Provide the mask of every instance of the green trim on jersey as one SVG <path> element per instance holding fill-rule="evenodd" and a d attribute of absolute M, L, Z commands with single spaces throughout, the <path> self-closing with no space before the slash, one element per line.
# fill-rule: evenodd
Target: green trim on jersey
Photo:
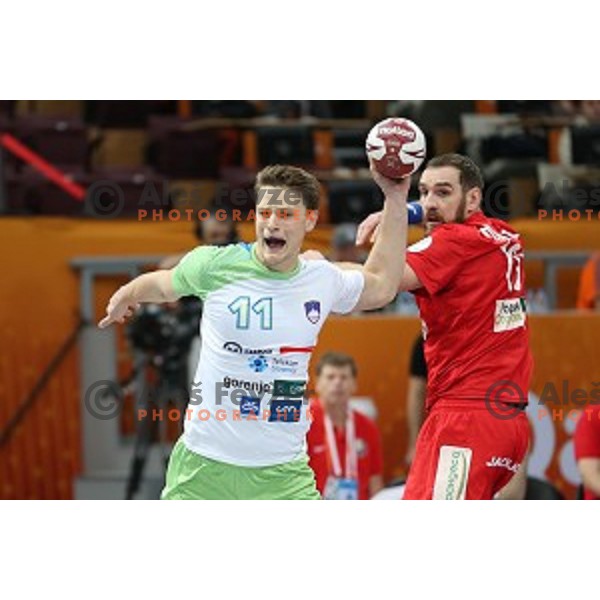
<path fill-rule="evenodd" d="M 300 272 L 301 265 L 300 260 L 292 271 L 286 272 L 273 271 L 260 262 L 256 254 L 256 243 L 250 244 L 241 243 L 223 247 L 209 246 L 201 246 L 188 253 L 173 270 L 173 288 L 180 296 L 195 295 L 204 300 L 208 294 L 217 290 L 231 283 L 247 279 L 289 280 Z"/>
<path fill-rule="evenodd" d="M 204 457 L 189 450 L 180 438 L 176 444 L 171 455 L 166 477 L 166 484 L 160 498 L 164 500 L 295 500 L 317 500 L 321 497 L 316 488 L 314 473 L 308 464 L 307 456 L 284 464 L 265 467 L 242 467 L 217 461 Z"/>

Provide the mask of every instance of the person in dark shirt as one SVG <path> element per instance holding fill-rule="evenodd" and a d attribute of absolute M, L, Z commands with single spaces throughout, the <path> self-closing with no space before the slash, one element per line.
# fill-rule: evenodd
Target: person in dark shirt
<path fill-rule="evenodd" d="M 425 402 L 427 382 L 427 367 L 425 359 L 423 346 L 424 340 L 420 334 L 413 344 L 410 361 L 409 372 L 409 378 L 407 392 L 407 418 L 409 438 L 408 446 L 405 457 L 405 462 L 408 467 L 412 464 L 417 436 L 425 416 Z"/>

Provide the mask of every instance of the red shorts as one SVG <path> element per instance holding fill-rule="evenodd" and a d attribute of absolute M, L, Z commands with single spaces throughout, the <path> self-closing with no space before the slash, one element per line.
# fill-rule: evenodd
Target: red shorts
<path fill-rule="evenodd" d="M 522 410 L 510 419 L 502 420 L 488 411 L 484 402 L 476 401 L 457 401 L 441 400 L 435 404 L 422 427 L 417 440 L 414 461 L 411 466 L 404 494 L 404 499 L 490 499 L 510 481 L 524 458 L 528 448 L 530 430 L 527 417 Z"/>

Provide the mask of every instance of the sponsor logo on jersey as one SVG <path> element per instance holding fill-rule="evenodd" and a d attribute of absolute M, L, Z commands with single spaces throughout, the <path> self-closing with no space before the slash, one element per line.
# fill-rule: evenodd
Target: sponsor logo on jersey
<path fill-rule="evenodd" d="M 233 353 L 239 354 L 254 355 L 261 355 L 272 354 L 275 350 L 271 348 L 245 348 L 240 344 L 236 342 L 232 341 L 228 341 L 223 344 L 223 349 Z"/>
<path fill-rule="evenodd" d="M 298 370 L 299 366 L 299 361 L 286 358 L 273 357 L 270 361 L 270 367 L 273 372 L 278 373 L 285 373 L 293 375 Z"/>
<path fill-rule="evenodd" d="M 516 473 L 520 466 L 520 463 L 516 463 L 508 457 L 499 457 L 495 456 L 485 464 L 487 467 L 496 468 L 503 468 L 508 470 L 513 473 Z"/>
<path fill-rule="evenodd" d="M 261 373 L 270 368 L 274 373 L 281 373 L 294 374 L 299 367 L 299 361 L 286 358 L 281 358 L 273 356 L 268 358 L 262 355 L 252 356 L 248 359 L 248 365 L 251 370 L 257 373 Z"/>
<path fill-rule="evenodd" d="M 315 324 L 320 320 L 321 313 L 320 302 L 316 300 L 311 300 L 304 303 L 305 313 L 307 318 L 310 323 Z"/>
<path fill-rule="evenodd" d="M 307 382 L 302 380 L 275 380 L 273 383 L 273 397 L 292 398 L 302 398 L 305 392 Z"/>
<path fill-rule="evenodd" d="M 250 381 L 224 376 L 222 384 L 222 388 L 227 389 L 239 389 L 254 392 L 261 396 L 271 393 L 273 388 L 271 384 L 263 381 Z"/>
<path fill-rule="evenodd" d="M 433 499 L 452 500 L 461 500 L 465 499 L 466 495 L 472 452 L 470 448 L 447 446 L 442 446 L 440 450 L 434 486 Z"/>
<path fill-rule="evenodd" d="M 243 417 L 258 417 L 260 413 L 260 398 L 257 398 L 249 396 L 242 396 L 240 404 L 240 415 Z"/>
<path fill-rule="evenodd" d="M 310 354 L 314 350 L 314 346 L 283 346 L 278 349 L 274 348 L 250 348 L 244 347 L 236 341 L 228 341 L 223 344 L 223 349 L 231 353 L 249 355 L 271 355 L 278 352 L 281 354 L 305 353 Z"/>
<path fill-rule="evenodd" d="M 292 422 L 298 422 L 301 416 L 302 400 L 280 399 L 275 399 L 270 402 L 270 412 L 268 422 L 283 422 L 287 423 Z"/>
<path fill-rule="evenodd" d="M 493 332 L 499 332 L 512 330 L 525 326 L 526 314 L 526 307 L 524 298 L 515 298 L 511 299 L 504 299 L 496 301 Z"/>
<path fill-rule="evenodd" d="M 251 356 L 248 360 L 248 365 L 254 372 L 259 373 L 263 372 L 270 366 L 265 356 L 261 355 L 257 356 Z"/>

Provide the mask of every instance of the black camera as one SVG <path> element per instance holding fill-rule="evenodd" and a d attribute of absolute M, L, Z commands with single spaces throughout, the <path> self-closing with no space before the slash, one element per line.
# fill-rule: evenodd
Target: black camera
<path fill-rule="evenodd" d="M 158 370 L 163 383 L 168 384 L 175 388 L 187 387 L 188 378 L 187 367 L 188 356 L 193 338 L 198 334 L 202 308 L 202 302 L 196 298 L 183 298 L 173 308 L 155 304 L 148 304 L 142 305 L 128 325 L 126 332 L 133 348 L 150 356 L 153 364 Z"/>

